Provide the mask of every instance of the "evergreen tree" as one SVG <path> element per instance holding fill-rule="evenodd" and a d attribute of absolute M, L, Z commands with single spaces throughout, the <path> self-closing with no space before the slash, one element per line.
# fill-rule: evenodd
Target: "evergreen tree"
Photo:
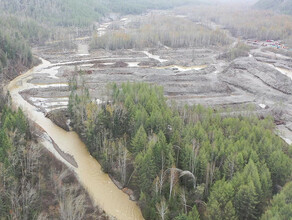
<path fill-rule="evenodd" d="M 173 150 L 171 145 L 167 143 L 164 133 L 161 131 L 160 131 L 157 137 L 158 137 L 158 141 L 157 142 L 153 147 L 153 151 L 154 161 L 156 165 L 156 171 L 157 173 L 171 167 L 174 162 L 173 154 L 174 156 Z"/>
<path fill-rule="evenodd" d="M 268 166 L 271 172 L 273 184 L 274 186 L 278 185 L 283 186 L 287 180 L 291 175 L 292 171 L 292 167 L 291 160 L 288 156 L 279 150 L 273 152 L 268 160 Z"/>
<path fill-rule="evenodd" d="M 271 203 L 271 205 L 261 218 L 261 220 L 268 220 L 287 219 L 291 219 L 292 213 L 292 182 L 290 182 L 286 185 L 285 185 L 281 192 L 279 194 L 275 195 Z"/>
<path fill-rule="evenodd" d="M 150 148 L 144 153 L 142 152 L 138 154 L 135 160 L 135 172 L 139 186 L 142 192 L 147 193 L 149 193 L 151 190 L 153 181 L 155 177 L 156 172 L 155 171 L 155 164 L 153 160 L 153 156 L 152 149 Z"/>
<path fill-rule="evenodd" d="M 147 143 L 147 135 L 145 130 L 143 126 L 144 125 L 141 125 L 136 134 L 132 140 L 131 144 L 132 146 L 132 152 L 136 154 L 138 154 L 140 152 L 144 151 Z"/>
<path fill-rule="evenodd" d="M 187 219 L 188 220 L 200 220 L 200 216 L 196 206 L 195 204 L 192 209 L 189 213 Z"/>
<path fill-rule="evenodd" d="M 234 190 L 231 184 L 232 183 L 229 183 L 224 180 L 218 180 L 220 181 L 216 181 L 216 182 L 212 188 L 207 205 L 207 211 L 208 219 L 216 219 L 220 220 L 229 219 L 231 220 L 236 219 L 236 216 L 234 208 L 232 202 L 232 200 L 234 196 Z"/>
<path fill-rule="evenodd" d="M 246 185 L 244 185 L 240 186 L 239 190 L 236 194 L 234 200 L 234 202 L 238 217 L 243 220 L 248 220 L 257 219 L 257 215 L 258 215 L 256 208 L 258 202 L 257 200 L 258 196 L 256 192 L 256 189 L 252 181 Z"/>

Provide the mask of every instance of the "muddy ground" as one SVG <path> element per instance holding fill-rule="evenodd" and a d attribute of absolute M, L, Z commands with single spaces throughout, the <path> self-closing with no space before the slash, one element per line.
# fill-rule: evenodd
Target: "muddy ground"
<path fill-rule="evenodd" d="M 230 62 L 219 58 L 226 48 L 194 48 L 174 49 L 166 47 L 154 48 L 145 48 L 141 50 L 128 50 L 110 51 L 102 50 L 88 51 L 89 38 L 82 38 L 76 41 L 77 49 L 66 50 L 59 48 L 41 47 L 33 49 L 36 55 L 51 62 L 45 72 L 35 72 L 30 82 L 35 87 L 22 93 L 25 99 L 45 113 L 58 109 L 63 109 L 67 107 L 69 94 L 68 80 L 76 69 L 85 71 L 84 81 L 92 97 L 99 100 L 106 100 L 106 84 L 113 82 L 146 82 L 164 86 L 165 96 L 171 100 L 175 100 L 181 104 L 200 104 L 217 108 L 232 108 L 231 114 L 243 114 L 250 108 L 254 113 L 262 115 L 272 114 L 276 117 L 280 134 L 291 145 L 292 134 L 292 59 L 279 53 L 268 51 L 259 44 L 254 46 L 247 57 L 238 58 Z M 125 27 L 133 17 L 119 19 L 114 23 Z M 101 34 L 105 32 L 110 24 L 100 24 L 99 30 Z"/>

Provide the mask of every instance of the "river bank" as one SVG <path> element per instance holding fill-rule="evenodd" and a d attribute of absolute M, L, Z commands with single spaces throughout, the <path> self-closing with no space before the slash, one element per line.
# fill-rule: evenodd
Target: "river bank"
<path fill-rule="evenodd" d="M 127 195 L 125 194 L 116 187 L 107 175 L 102 172 L 99 164 L 89 154 L 85 146 L 81 141 L 75 132 L 67 132 L 52 123 L 49 119 L 45 118 L 44 114 L 37 108 L 25 101 L 19 93 L 23 90 L 33 88 L 33 84 L 27 83 L 36 72 L 44 74 L 51 65 L 49 61 L 42 60 L 43 63 L 11 81 L 8 87 L 12 100 L 14 106 L 22 108 L 27 117 L 31 119 L 41 127 L 52 141 L 45 139 L 43 144 L 49 150 L 60 160 L 73 170 L 81 183 L 89 193 L 94 203 L 103 209 L 108 214 L 116 217 L 119 219 L 143 219 L 138 207 L 135 203 L 129 200 Z M 54 142 L 62 152 L 69 155 L 77 162 L 74 167 L 74 162 L 66 160 L 54 146 Z"/>
<path fill-rule="evenodd" d="M 29 118 L 39 125 L 45 131 L 44 146 L 60 160 L 76 173 L 78 179 L 88 192 L 95 204 L 100 206 L 107 213 L 120 219 L 143 219 L 142 215 L 136 203 L 130 201 L 127 195 L 117 188 L 110 178 L 102 172 L 99 164 L 91 157 L 77 134 L 69 131 L 67 117 L 55 115 L 60 111 L 66 112 L 70 93 L 68 82 L 76 70 L 84 70 L 83 81 L 94 100 L 99 103 L 108 99 L 105 92 L 108 82 L 114 82 L 120 84 L 124 82 L 144 82 L 161 85 L 165 90 L 165 95 L 169 101 L 173 100 L 182 105 L 201 104 L 205 106 L 211 106 L 215 109 L 225 109 L 227 115 L 261 114 L 262 115 L 274 115 L 280 123 L 278 127 L 279 134 L 287 143 L 291 145 L 291 134 L 287 130 L 292 119 L 291 105 L 292 107 L 290 69 L 290 60 L 285 57 L 263 51 L 259 48 L 251 51 L 249 57 L 240 57 L 231 62 L 219 58 L 223 52 L 222 48 L 217 47 L 199 48 L 180 48 L 174 49 L 167 47 L 149 48 L 109 51 L 104 49 L 92 50 L 88 49 L 89 37 L 75 41 L 79 45 L 76 51 L 52 53 L 47 47 L 35 48 L 34 53 L 49 60 L 42 59 L 43 63 L 12 81 L 8 87 L 15 107 L 21 107 Z M 123 18 L 118 21 L 123 28 L 127 28 L 133 18 Z M 101 37 L 110 26 L 109 22 L 99 26 L 98 31 Z"/>

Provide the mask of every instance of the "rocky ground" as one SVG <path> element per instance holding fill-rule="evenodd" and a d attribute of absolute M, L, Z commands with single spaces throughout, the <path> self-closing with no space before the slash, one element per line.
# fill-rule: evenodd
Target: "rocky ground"
<path fill-rule="evenodd" d="M 221 48 L 196 48 L 174 49 L 163 47 L 153 49 L 108 51 L 104 50 L 88 51 L 88 37 L 75 41 L 79 45 L 77 50 L 64 50 L 55 48 L 54 52 L 49 47 L 35 48 L 35 54 L 52 63 L 44 71 L 36 72 L 30 82 L 34 86 L 22 93 L 26 100 L 44 112 L 55 121 L 63 120 L 64 114 L 56 117 L 49 113 L 54 110 L 67 108 L 69 94 L 68 79 L 77 68 L 85 71 L 84 80 L 93 98 L 100 100 L 106 99 L 105 92 L 106 85 L 111 82 L 123 83 L 128 81 L 133 82 L 142 81 L 164 86 L 165 96 L 182 104 L 200 104 L 217 108 L 232 108 L 231 114 L 242 114 L 252 106 L 254 113 L 262 115 L 274 114 L 279 125 L 280 134 L 288 143 L 292 142 L 292 61 L 290 57 L 266 50 L 259 44 L 254 46 L 248 57 L 237 58 L 231 62 L 219 59 L 221 53 L 223 52 Z M 98 27 L 102 35 L 111 24 L 107 23 Z M 122 26 L 128 23 L 130 18 L 124 18 L 115 23 Z M 64 128 L 68 129 L 65 122 L 59 122 Z"/>

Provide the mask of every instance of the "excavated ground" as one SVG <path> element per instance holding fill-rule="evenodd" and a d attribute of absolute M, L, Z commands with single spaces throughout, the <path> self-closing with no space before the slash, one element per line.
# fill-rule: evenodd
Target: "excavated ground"
<path fill-rule="evenodd" d="M 47 69 L 47 74 L 35 73 L 30 81 L 35 87 L 22 92 L 25 99 L 46 113 L 58 109 L 67 108 L 69 93 L 68 81 L 75 69 L 85 70 L 84 81 L 93 98 L 100 100 L 106 99 L 105 92 L 107 84 L 113 82 L 146 82 L 164 86 L 165 96 L 182 104 L 200 104 L 217 108 L 230 108 L 234 110 L 229 114 L 245 114 L 247 106 L 253 106 L 254 113 L 261 115 L 273 114 L 276 118 L 280 134 L 287 142 L 291 144 L 292 135 L 292 58 L 264 50 L 259 45 L 250 51 L 249 57 L 238 58 L 231 62 L 218 59 L 223 52 L 221 48 L 196 48 L 172 49 L 167 47 L 155 48 L 146 48 L 142 50 L 130 50 L 108 51 L 104 50 L 88 51 L 88 39 L 77 41 L 79 50 L 61 50 L 52 52 L 49 47 L 36 48 L 34 52 L 39 56 L 53 63 Z M 122 25 L 129 22 L 132 17 L 115 22 Z M 100 30 L 104 32 L 109 23 L 101 25 Z"/>

